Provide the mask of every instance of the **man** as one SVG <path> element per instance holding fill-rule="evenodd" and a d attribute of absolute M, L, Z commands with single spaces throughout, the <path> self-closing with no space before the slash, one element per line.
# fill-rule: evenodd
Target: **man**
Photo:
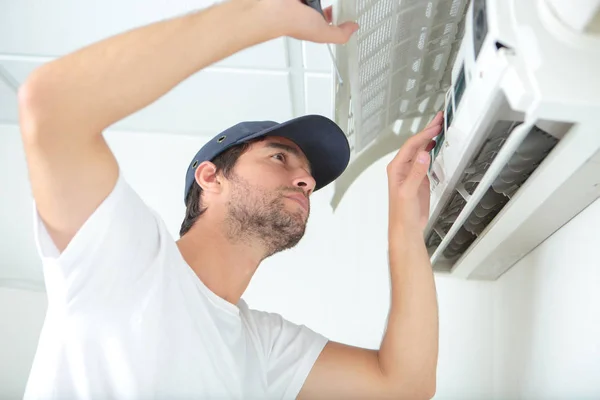
<path fill-rule="evenodd" d="M 116 161 L 101 133 L 112 124 L 151 103 L 192 74 L 240 50 L 283 35 L 318 42 L 345 43 L 359 27 L 351 22 L 332 27 L 315 11 L 296 0 L 231 0 L 199 12 L 142 27 L 103 41 L 38 68 L 19 92 L 21 126 L 36 209 L 36 240 L 43 260 L 49 307 L 26 391 L 26 398 L 275 398 L 334 399 L 431 398 L 435 392 L 438 324 L 434 279 L 422 235 L 428 212 L 427 152 L 441 127 L 441 115 L 436 116 L 427 129 L 409 140 L 389 165 L 389 258 L 392 286 L 391 308 L 386 332 L 379 351 L 353 347 L 328 340 L 304 326 L 296 326 L 277 315 L 248 309 L 241 297 L 262 259 L 298 243 L 304 232 L 311 193 L 339 177 L 348 162 L 348 146 L 340 129 L 324 117 L 308 116 L 282 124 L 267 122 L 243 122 L 218 135 L 196 154 L 186 174 L 185 199 L 187 210 L 178 242 L 171 239 L 161 219 L 144 204 L 122 177 Z"/>

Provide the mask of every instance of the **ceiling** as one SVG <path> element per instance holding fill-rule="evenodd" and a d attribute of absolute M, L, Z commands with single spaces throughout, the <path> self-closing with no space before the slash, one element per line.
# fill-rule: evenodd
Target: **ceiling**
<path fill-rule="evenodd" d="M 309 113 L 314 113 L 332 117 L 332 89 L 331 62 L 326 45 L 303 42 L 288 38 L 280 38 L 240 52 L 192 76 L 153 104 L 114 125 L 111 129 L 135 131 L 211 136 L 242 120 L 270 120 L 281 121 Z M 49 1 L 26 0 L 0 0 L 0 116 L 0 123 L 17 123 L 16 90 L 34 69 L 44 63 L 102 39 L 130 29 L 206 7 L 215 2 L 206 0 L 181 0 L 176 2 L 162 0 L 94 1 L 62 0 Z"/>

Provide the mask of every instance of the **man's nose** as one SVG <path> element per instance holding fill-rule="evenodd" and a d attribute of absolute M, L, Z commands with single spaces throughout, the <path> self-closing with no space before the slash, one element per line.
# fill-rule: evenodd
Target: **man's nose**
<path fill-rule="evenodd" d="M 304 172 L 302 175 L 297 177 L 294 181 L 294 187 L 301 187 L 307 197 L 314 191 L 316 184 L 315 179 L 308 173 Z"/>

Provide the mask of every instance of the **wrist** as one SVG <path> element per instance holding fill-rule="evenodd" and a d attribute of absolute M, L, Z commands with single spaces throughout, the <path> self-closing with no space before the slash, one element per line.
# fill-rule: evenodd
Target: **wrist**
<path fill-rule="evenodd" d="M 412 234 L 407 236 L 399 236 L 390 237 L 388 245 L 388 255 L 390 267 L 407 266 L 423 263 L 428 263 L 429 257 L 425 243 L 422 236 Z"/>
<path fill-rule="evenodd" d="M 388 244 L 390 251 L 404 251 L 404 250 L 422 246 L 425 244 L 423 231 L 417 227 L 412 227 L 405 225 L 401 226 L 390 226 L 388 233 Z"/>
<path fill-rule="evenodd" d="M 418 221 L 407 221 L 401 222 L 396 219 L 394 220 L 390 220 L 388 227 L 388 239 L 391 240 L 394 238 L 401 238 L 407 240 L 413 240 L 418 239 L 422 240 L 424 235 L 424 229 L 420 225 Z"/>

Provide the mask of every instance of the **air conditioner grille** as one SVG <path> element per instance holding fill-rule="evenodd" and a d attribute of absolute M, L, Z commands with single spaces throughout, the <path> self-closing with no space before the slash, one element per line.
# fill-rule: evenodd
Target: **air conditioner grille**
<path fill-rule="evenodd" d="M 450 241 L 443 254 L 447 259 L 453 259 L 462 255 L 498 214 L 514 194 L 528 179 L 556 145 L 559 140 L 535 126 L 528 134 L 512 156 L 461 227 Z M 433 231 L 427 239 L 427 247 L 437 247 L 441 242 L 438 232 L 445 236 L 467 203 L 468 198 L 474 191 L 506 140 L 512 131 L 520 123 L 515 121 L 498 121 L 492 129 L 488 137 L 464 172 L 461 181 L 437 220 Z"/>
<path fill-rule="evenodd" d="M 351 56 L 350 64 L 357 66 L 356 74 L 351 74 L 351 83 L 355 122 L 355 151 L 360 152 L 387 128 L 391 127 L 396 120 L 413 116 L 434 114 L 438 106 L 436 99 L 450 87 L 449 73 L 463 33 L 461 28 L 465 10 L 468 0 L 356 0 L 353 5 L 360 28 Z"/>

